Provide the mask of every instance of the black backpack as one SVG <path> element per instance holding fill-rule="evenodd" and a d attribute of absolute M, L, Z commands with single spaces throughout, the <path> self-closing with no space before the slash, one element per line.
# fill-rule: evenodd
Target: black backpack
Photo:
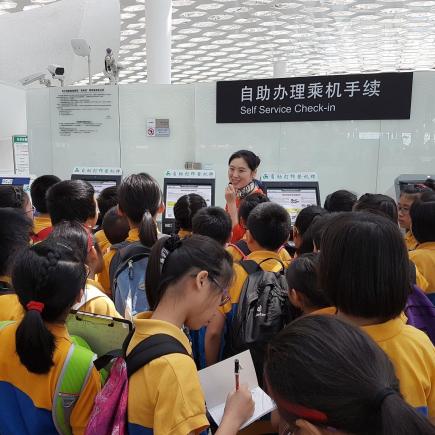
<path fill-rule="evenodd" d="M 230 331 L 227 338 L 225 355 L 229 357 L 246 350 L 250 350 L 257 373 L 258 379 L 262 379 L 264 355 L 269 341 L 292 320 L 288 295 L 288 287 L 285 277 L 285 268 L 283 263 L 281 272 L 264 271 L 261 267 L 262 263 L 272 258 L 263 260 L 260 264 L 250 260 L 241 261 L 240 264 L 248 274 L 241 292 L 237 311 L 234 315 Z"/>

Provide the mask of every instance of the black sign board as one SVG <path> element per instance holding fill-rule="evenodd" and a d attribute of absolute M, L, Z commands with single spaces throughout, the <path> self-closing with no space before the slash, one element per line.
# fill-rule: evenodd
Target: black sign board
<path fill-rule="evenodd" d="M 381 73 L 379 74 L 368 74 L 269 79 L 241 81 L 225 81 L 217 82 L 216 123 L 273 122 L 347 120 L 402 119 L 410 119 L 413 73 Z"/>

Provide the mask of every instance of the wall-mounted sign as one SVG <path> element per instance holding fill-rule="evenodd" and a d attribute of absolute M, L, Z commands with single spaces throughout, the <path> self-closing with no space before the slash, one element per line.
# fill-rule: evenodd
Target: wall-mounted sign
<path fill-rule="evenodd" d="M 309 182 L 318 181 L 318 177 L 316 173 L 312 172 L 302 172 L 284 173 L 270 172 L 266 172 L 262 174 L 261 179 L 263 181 L 271 182 L 276 181 L 276 182 L 289 181 L 305 181 Z"/>
<path fill-rule="evenodd" d="M 216 123 L 270 122 L 318 121 L 339 120 L 405 119 L 410 119 L 413 73 L 381 73 L 379 74 L 367 74 L 332 76 L 322 76 L 241 81 L 225 81 L 217 82 L 216 105 Z"/>
<path fill-rule="evenodd" d="M 211 170 L 200 170 L 178 169 L 168 169 L 164 174 L 164 178 L 206 178 L 215 179 L 215 171 Z"/>
<path fill-rule="evenodd" d="M 74 167 L 72 174 L 85 175 L 112 175 L 121 176 L 122 174 L 122 170 L 121 168 L 113 167 Z"/>
<path fill-rule="evenodd" d="M 27 135 L 13 135 L 12 138 L 13 147 L 14 165 L 14 173 L 17 175 L 29 175 L 29 152 L 28 139 Z"/>
<path fill-rule="evenodd" d="M 150 137 L 170 137 L 169 119 L 148 119 L 147 122 L 147 136 Z"/>

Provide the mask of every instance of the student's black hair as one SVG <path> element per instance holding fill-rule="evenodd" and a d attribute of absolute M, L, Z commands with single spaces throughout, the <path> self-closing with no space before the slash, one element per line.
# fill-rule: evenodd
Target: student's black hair
<path fill-rule="evenodd" d="M 119 204 L 119 208 L 134 224 L 139 225 L 139 235 L 141 243 L 146 246 L 152 246 L 157 240 L 157 227 L 154 219 L 162 202 L 162 195 L 160 187 L 156 180 L 148 174 L 143 173 L 133 174 L 124 179 L 121 184 L 118 192 Z"/>
<path fill-rule="evenodd" d="M 407 251 L 404 241 L 397 224 L 385 217 L 371 213 L 357 212 L 339 214 L 326 228 L 323 235 L 320 256 L 319 276 L 320 286 L 326 293 L 334 306 L 346 314 L 367 319 L 378 319 L 383 322 L 394 318 L 400 315 L 404 308 L 408 297 L 411 292 L 410 279 L 410 265 Z"/>
<path fill-rule="evenodd" d="M 242 218 L 246 225 L 249 215 L 254 208 L 259 204 L 267 202 L 270 202 L 270 199 L 264 194 L 260 192 L 255 192 L 245 197 L 241 202 L 239 206 L 238 213 L 239 220 Z"/>
<path fill-rule="evenodd" d="M 294 289 L 298 292 L 304 295 L 307 304 L 312 308 L 318 309 L 331 306 L 331 304 L 325 293 L 320 287 L 318 281 L 318 274 L 319 256 L 315 253 L 308 253 L 295 258 L 290 265 L 286 272 L 286 277 L 289 289 Z"/>
<path fill-rule="evenodd" d="M 388 218 L 395 223 L 399 222 L 398 221 L 398 212 L 396 202 L 390 197 L 386 195 L 380 194 L 376 194 L 366 193 L 360 197 L 354 206 L 354 211 L 364 211 L 368 212 L 382 215 Z"/>
<path fill-rule="evenodd" d="M 340 213 L 334 212 L 329 213 L 322 215 L 316 216 L 313 220 L 309 228 L 310 235 L 313 245 L 313 249 L 315 247 L 319 252 L 321 249 L 321 240 L 324 232 L 326 228 L 335 218 Z"/>
<path fill-rule="evenodd" d="M 49 212 L 53 225 L 55 225 L 63 220 L 72 221 L 76 221 L 83 223 L 90 218 L 95 217 L 96 209 L 94 194 L 94 189 L 92 185 L 86 181 L 80 180 L 64 180 L 50 187 L 46 195 L 48 212 Z"/>
<path fill-rule="evenodd" d="M 316 216 L 320 216 L 329 213 L 325 209 L 319 206 L 309 206 L 302 209 L 298 214 L 295 220 L 294 226 L 296 227 L 299 234 L 303 236 L 311 224 L 311 223 Z"/>
<path fill-rule="evenodd" d="M 429 177 L 425 180 L 424 184 L 427 188 L 433 191 L 435 191 L 435 180 L 430 177 Z"/>
<path fill-rule="evenodd" d="M 44 323 L 56 323 L 64 319 L 80 292 L 85 287 L 86 275 L 85 266 L 72 249 L 63 244 L 52 241 L 44 241 L 21 253 L 15 265 L 12 276 L 12 283 L 21 304 L 26 311 L 16 331 L 16 350 L 21 362 L 30 372 L 40 374 L 48 373 L 53 364 L 53 356 L 56 346 L 56 339 Z M 42 312 L 26 308 L 31 301 L 44 304 Z"/>
<path fill-rule="evenodd" d="M 195 234 L 210 237 L 223 246 L 229 241 L 232 231 L 232 225 L 231 218 L 225 210 L 219 207 L 208 207 L 202 209 L 197 212 L 192 221 L 192 232 Z"/>
<path fill-rule="evenodd" d="M 253 209 L 250 214 L 247 223 L 247 228 L 250 232 L 254 240 L 264 249 L 272 251 L 277 251 L 289 238 L 291 227 L 291 221 L 288 212 L 280 205 L 272 202 L 260 204 Z"/>
<path fill-rule="evenodd" d="M 8 207 L 9 208 L 24 209 L 26 205 L 30 200 L 27 194 L 24 190 L 22 186 L 6 185 L 0 185 L 0 208 L 4 208 Z"/>
<path fill-rule="evenodd" d="M 54 226 L 52 231 L 46 240 L 53 243 L 72 249 L 77 258 L 84 263 L 85 263 L 87 259 L 90 234 L 82 224 L 76 221 L 62 221 Z"/>
<path fill-rule="evenodd" d="M 102 190 L 98 196 L 97 200 L 99 211 L 99 218 L 97 224 L 99 226 L 101 226 L 105 215 L 108 211 L 110 209 L 118 205 L 118 186 L 111 186 Z"/>
<path fill-rule="evenodd" d="M 435 194 L 415 200 L 410 209 L 410 215 L 412 223 L 412 232 L 416 240 L 420 243 L 431 242 L 435 242 Z"/>
<path fill-rule="evenodd" d="M 46 200 L 46 195 L 49 188 L 55 184 L 61 181 L 61 179 L 54 175 L 44 175 L 37 178 L 32 182 L 30 190 L 31 197 L 33 206 L 35 207 L 36 211 L 43 214 L 48 213 L 47 205 Z"/>
<path fill-rule="evenodd" d="M 251 151 L 247 150 L 239 150 L 231 155 L 230 159 L 229 157 L 228 165 L 230 165 L 232 161 L 233 160 L 237 158 L 241 158 L 244 160 L 251 171 L 255 171 L 259 166 L 261 162 L 261 159 L 256 154 Z"/>
<path fill-rule="evenodd" d="M 119 214 L 116 206 L 106 212 L 102 224 L 102 228 L 108 240 L 112 245 L 115 244 L 120 243 L 125 240 L 128 236 L 129 230 L 129 226 L 128 221 L 126 217 Z"/>
<path fill-rule="evenodd" d="M 231 255 L 217 242 L 209 237 L 198 235 L 192 235 L 182 240 L 176 235 L 159 239 L 152 248 L 146 272 L 146 285 L 145 285 L 147 297 L 151 309 L 154 310 L 164 295 L 168 287 L 190 273 L 194 270 L 202 270 L 207 271 L 210 279 L 219 283 L 219 285 L 215 287 L 221 291 L 229 286 L 233 278 L 233 271 L 232 267 L 233 261 Z"/>
<path fill-rule="evenodd" d="M 20 252 L 28 247 L 33 224 L 32 220 L 21 211 L 13 208 L 0 208 L 0 275 L 9 275 L 13 265 L 13 261 Z"/>
<path fill-rule="evenodd" d="M 347 190 L 337 190 L 326 197 L 324 204 L 324 208 L 329 212 L 347 212 L 352 211 L 352 209 L 357 200 L 356 194 Z"/>
<path fill-rule="evenodd" d="M 435 433 L 435 428 L 428 419 L 405 402 L 399 391 L 399 383 L 392 364 L 388 357 L 377 344 L 360 329 L 333 316 L 313 316 L 302 316 L 290 324 L 272 339 L 267 352 L 265 367 L 265 378 L 269 393 L 276 403 L 280 417 L 293 426 L 296 419 L 304 419 L 321 428 L 330 427 L 344 433 L 390 435 L 425 435 Z"/>
<path fill-rule="evenodd" d="M 423 184 L 417 184 L 413 185 L 406 185 L 402 190 L 401 189 L 400 196 L 405 195 L 419 197 L 422 193 L 426 191 L 431 191 L 428 187 Z"/>
<path fill-rule="evenodd" d="M 196 213 L 201 209 L 207 207 L 207 204 L 204 198 L 200 195 L 194 193 L 190 193 L 180 197 L 175 204 L 173 209 L 177 230 L 184 229 L 182 230 L 192 231 L 192 220 Z"/>

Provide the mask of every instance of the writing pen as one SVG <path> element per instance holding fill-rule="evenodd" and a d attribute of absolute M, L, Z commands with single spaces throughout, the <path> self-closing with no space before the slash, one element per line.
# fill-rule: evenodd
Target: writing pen
<path fill-rule="evenodd" d="M 235 382 L 236 387 L 236 391 L 240 390 L 239 389 L 239 373 L 240 367 L 239 360 L 237 359 L 235 359 L 234 364 Z"/>

